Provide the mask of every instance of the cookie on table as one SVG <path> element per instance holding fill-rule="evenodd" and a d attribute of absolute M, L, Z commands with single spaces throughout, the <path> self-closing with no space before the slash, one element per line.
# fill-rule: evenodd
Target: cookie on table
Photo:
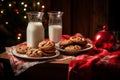
<path fill-rule="evenodd" d="M 26 54 L 27 50 L 31 48 L 29 47 L 28 47 L 25 45 L 21 45 L 16 47 L 16 52 L 22 54 Z"/>
<path fill-rule="evenodd" d="M 55 46 L 54 48 L 47 50 L 42 50 L 43 52 L 48 53 L 50 54 L 55 53 L 56 50 Z"/>
<path fill-rule="evenodd" d="M 49 50 L 41 50 L 44 52 L 43 55 L 44 56 L 52 56 L 56 54 L 56 52 L 55 54 L 56 48 L 53 48 Z"/>
<path fill-rule="evenodd" d="M 32 57 L 42 57 L 43 56 L 43 52 L 41 50 L 34 48 L 30 48 L 32 49 L 29 49 L 26 53 L 27 56 Z"/>
<path fill-rule="evenodd" d="M 60 44 L 60 47 L 69 45 L 73 43 L 71 40 L 67 39 L 60 41 L 59 46 Z"/>
<path fill-rule="evenodd" d="M 45 51 L 48 50 L 53 49 L 55 47 L 55 43 L 52 41 L 48 40 L 44 40 L 42 41 L 38 44 L 38 48 Z"/>
<path fill-rule="evenodd" d="M 57 53 L 54 52 L 52 53 L 43 53 L 44 58 L 45 57 L 53 56 Z"/>
<path fill-rule="evenodd" d="M 73 43 L 81 45 L 86 45 L 87 43 L 86 39 L 83 37 L 72 36 L 71 38 L 70 36 L 70 39 Z"/>
<path fill-rule="evenodd" d="M 70 45 L 68 46 L 67 46 L 63 49 L 69 51 L 81 50 L 83 48 L 81 46 L 77 45 Z"/>

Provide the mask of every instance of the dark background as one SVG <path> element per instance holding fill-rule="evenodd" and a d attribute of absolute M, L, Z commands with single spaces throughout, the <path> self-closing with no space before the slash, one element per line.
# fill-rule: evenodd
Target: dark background
<path fill-rule="evenodd" d="M 116 0 L 109 0 L 109 15 L 108 13 L 109 17 L 109 20 L 108 18 L 109 22 L 109 26 L 112 30 L 119 31 L 120 30 L 119 26 L 120 28 L 120 11 L 119 13 L 120 7 L 120 2 Z"/>

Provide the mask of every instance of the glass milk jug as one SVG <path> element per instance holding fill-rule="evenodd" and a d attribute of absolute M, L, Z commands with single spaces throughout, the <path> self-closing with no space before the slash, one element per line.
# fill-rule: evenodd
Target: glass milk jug
<path fill-rule="evenodd" d="M 27 13 L 29 22 L 28 23 L 26 34 L 27 40 L 26 38 L 27 46 L 37 48 L 39 42 L 43 40 L 44 38 L 44 28 L 42 22 L 42 18 L 44 14 L 43 12 L 29 12 Z"/>
<path fill-rule="evenodd" d="M 50 11 L 52 12 L 48 12 L 49 17 L 49 21 L 48 28 L 49 26 L 48 31 L 49 29 L 48 33 L 49 31 L 49 39 L 54 42 L 56 43 L 60 41 L 62 33 L 62 18 L 63 12 L 59 11 Z"/>

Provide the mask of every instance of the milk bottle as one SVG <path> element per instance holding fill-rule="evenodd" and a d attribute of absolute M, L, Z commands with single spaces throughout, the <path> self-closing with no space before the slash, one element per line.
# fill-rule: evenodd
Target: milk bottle
<path fill-rule="evenodd" d="M 59 42 L 62 34 L 62 26 L 60 25 L 50 25 L 49 28 L 49 36 L 50 40 L 55 42 Z"/>
<path fill-rule="evenodd" d="M 26 38 L 27 46 L 37 48 L 39 42 L 43 40 L 44 40 L 44 29 L 41 19 L 42 21 L 42 17 L 44 13 L 42 12 L 31 12 L 27 13 L 28 15 L 28 20 L 29 20 L 26 32 L 26 36 L 27 40 Z"/>
<path fill-rule="evenodd" d="M 53 12 L 48 12 L 49 18 L 49 23 L 48 28 L 49 26 L 48 31 L 49 29 L 48 33 L 49 31 L 49 39 L 54 42 L 56 43 L 60 41 L 62 34 L 62 18 L 63 12 L 59 11 L 51 11 Z"/>

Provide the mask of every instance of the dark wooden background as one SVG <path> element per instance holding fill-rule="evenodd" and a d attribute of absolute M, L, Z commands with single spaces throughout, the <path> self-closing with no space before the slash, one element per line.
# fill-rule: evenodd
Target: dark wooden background
<path fill-rule="evenodd" d="M 102 25 L 107 24 L 108 26 L 108 0 L 51 0 L 50 2 L 50 6 L 49 10 L 60 10 L 64 12 L 63 19 L 63 34 L 68 34 L 72 35 L 76 33 L 80 33 L 84 35 L 85 37 L 89 37 L 89 38 L 93 39 L 94 36 L 98 30 L 102 29 Z"/>
<path fill-rule="evenodd" d="M 60 10 L 64 12 L 63 19 L 63 34 L 68 34 L 72 35 L 76 33 L 80 33 L 84 35 L 85 37 L 89 37 L 89 38 L 93 39 L 94 35 L 100 30 L 101 30 L 103 25 L 108 25 L 109 30 L 116 32 L 118 32 L 119 38 L 120 40 L 120 28 L 119 30 L 120 24 L 120 20 L 119 22 L 120 16 L 120 4 L 119 0 L 44 0 L 45 5 L 47 10 L 46 11 L 56 10 Z"/>

